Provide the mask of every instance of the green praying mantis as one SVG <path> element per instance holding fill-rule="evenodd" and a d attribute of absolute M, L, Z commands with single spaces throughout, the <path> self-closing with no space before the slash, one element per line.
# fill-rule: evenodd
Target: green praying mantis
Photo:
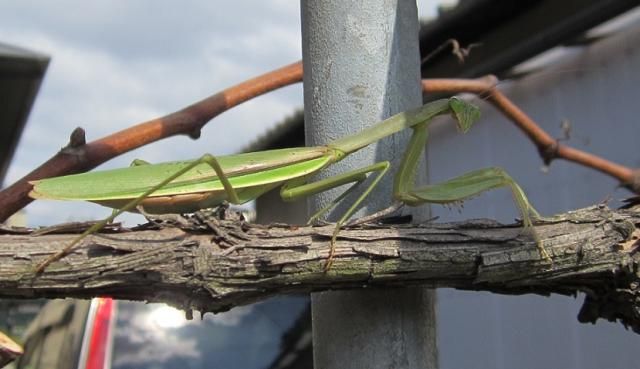
<path fill-rule="evenodd" d="M 109 217 L 87 229 L 62 250 L 44 260 L 36 269 L 40 273 L 50 264 L 65 256 L 86 236 L 97 231 L 125 211 L 134 211 L 141 208 L 148 214 L 185 213 L 216 206 L 225 201 L 235 204 L 242 204 L 280 186 L 281 197 L 288 202 L 347 184 L 353 184 L 344 193 L 311 217 L 309 223 L 327 213 L 353 189 L 375 173 L 375 177 L 337 222 L 330 241 L 330 249 L 323 268 L 328 270 L 332 262 L 338 233 L 388 170 L 391 163 L 383 161 L 315 182 L 308 182 L 309 177 L 326 167 L 342 160 L 348 155 L 381 139 L 405 129 L 412 129 L 412 135 L 394 180 L 393 195 L 396 200 L 412 207 L 426 203 L 456 203 L 490 189 L 506 186 L 511 189 L 525 229 L 532 229 L 532 219 L 540 217 L 518 184 L 502 169 L 493 167 L 473 171 L 447 181 L 418 188 L 414 185 L 416 169 L 428 137 L 428 125 L 437 115 L 452 114 L 459 132 L 466 132 L 479 117 L 480 113 L 477 107 L 459 98 L 453 97 L 428 103 L 417 109 L 397 114 L 358 133 L 338 139 L 324 146 L 272 150 L 217 157 L 207 154 L 196 160 L 153 164 L 137 161 L 127 168 L 86 173 L 34 181 L 30 196 L 37 199 L 81 200 L 100 204 L 116 209 Z M 534 231 L 533 236 L 542 255 L 549 258 Z"/>

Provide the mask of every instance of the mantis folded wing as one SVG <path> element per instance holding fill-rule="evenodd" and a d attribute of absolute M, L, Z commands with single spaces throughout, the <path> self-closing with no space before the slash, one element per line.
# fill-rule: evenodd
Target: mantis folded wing
<path fill-rule="evenodd" d="M 88 229 L 61 251 L 47 258 L 38 266 L 37 271 L 41 272 L 51 263 L 63 257 L 85 237 L 101 228 L 121 213 L 142 206 L 147 213 L 173 213 L 190 212 L 218 205 L 225 201 L 238 205 L 254 199 L 274 188 L 281 187 L 280 196 L 288 202 L 352 182 L 351 189 L 363 182 L 371 173 L 376 176 L 337 222 L 331 238 L 329 253 L 324 266 L 325 270 L 330 267 L 335 250 L 335 243 L 340 229 L 374 188 L 390 167 L 388 160 L 315 182 L 307 182 L 310 176 L 326 167 L 343 159 L 350 154 L 374 142 L 405 129 L 412 129 L 412 136 L 399 170 L 394 180 L 394 198 L 408 205 L 415 206 L 427 203 L 447 203 L 458 202 L 493 188 L 507 186 L 512 191 L 525 228 L 532 229 L 532 217 L 540 217 L 527 199 L 522 189 L 501 168 L 489 168 L 474 171 L 439 184 L 416 188 L 414 183 L 416 167 L 424 149 L 428 135 L 427 127 L 435 116 L 452 113 L 460 132 L 466 132 L 479 116 L 478 108 L 460 99 L 454 97 L 431 102 L 417 109 L 395 115 L 359 133 L 338 139 L 324 146 L 283 149 L 216 157 L 206 154 L 197 160 L 156 164 L 136 163 L 132 167 L 46 179 L 32 182 L 34 186 L 30 196 L 34 198 L 90 201 L 117 209 L 111 216 Z M 346 196 L 346 192 L 311 218 L 321 217 Z M 534 237 L 542 256 L 549 258 L 534 232 Z"/>

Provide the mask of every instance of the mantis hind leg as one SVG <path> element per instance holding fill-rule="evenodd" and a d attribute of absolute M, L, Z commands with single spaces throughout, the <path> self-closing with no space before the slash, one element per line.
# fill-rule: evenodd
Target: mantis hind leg
<path fill-rule="evenodd" d="M 379 182 L 383 175 L 388 171 L 390 164 L 388 161 L 384 161 L 315 182 L 303 184 L 299 182 L 289 182 L 282 187 L 281 196 L 285 201 L 291 201 L 300 197 L 312 195 L 333 188 L 350 183 L 354 184 L 326 206 L 318 211 L 310 218 L 309 222 L 311 222 L 329 211 L 333 208 L 360 184 L 365 181 L 369 173 L 378 172 L 376 176 L 364 191 L 359 196 L 337 222 L 330 241 L 330 251 L 324 266 L 326 272 L 331 266 L 335 252 L 335 243 L 339 232 L 342 226 L 347 222 L 367 196 Z"/>
<path fill-rule="evenodd" d="M 145 165 L 149 165 L 150 163 L 144 160 L 140 159 L 135 159 L 131 162 L 130 167 L 142 166 Z"/>
<path fill-rule="evenodd" d="M 146 165 L 150 165 L 151 164 L 147 161 L 140 159 L 134 159 L 130 164 L 129 166 L 132 167 L 142 166 Z M 118 213 L 119 209 L 113 209 L 110 216 L 111 220 L 108 222 L 111 223 L 120 213 Z"/>
<path fill-rule="evenodd" d="M 49 265 L 67 255 L 82 239 L 91 234 L 98 231 L 106 225 L 112 222 L 116 217 L 125 212 L 134 209 L 143 201 L 156 191 L 160 189 L 197 166 L 205 163 L 212 167 L 218 178 L 221 182 L 231 203 L 239 203 L 241 202 L 235 190 L 231 185 L 227 177 L 224 173 L 219 163 L 215 157 L 209 154 L 205 154 L 201 158 L 190 163 L 148 190 L 138 197 L 132 200 L 121 208 L 115 211 L 108 217 L 90 227 L 77 237 L 68 245 L 63 249 L 47 258 L 36 267 L 36 273 L 41 273 Z M 130 166 L 145 165 L 149 163 L 139 160 L 134 160 Z"/>

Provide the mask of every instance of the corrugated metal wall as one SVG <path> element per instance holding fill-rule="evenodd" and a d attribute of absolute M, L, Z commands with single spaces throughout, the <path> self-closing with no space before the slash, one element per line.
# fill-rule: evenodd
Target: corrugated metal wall
<path fill-rule="evenodd" d="M 532 296 L 506 297 L 484 293 L 440 290 L 438 305 L 438 330 L 441 369 L 478 368 L 629 368 L 638 366 L 635 352 L 640 343 L 640 336 L 624 330 L 621 325 L 600 321 L 594 326 L 577 323 L 576 317 L 584 296 L 575 299 L 561 296 L 539 297 Z M 631 167 L 640 167 L 640 152 L 637 148 L 640 137 L 640 120 L 637 115 L 640 104 L 640 25 L 573 52 L 562 61 L 504 87 L 503 91 L 550 133 L 561 137 L 560 121 L 567 119 L 571 125 L 571 138 L 569 144 Z M 482 103 L 483 118 L 467 135 L 461 136 L 446 122 L 435 125 L 428 146 L 430 182 L 436 182 L 484 166 L 502 166 L 524 187 L 532 202 L 541 213 L 548 215 L 597 203 L 609 197 L 620 199 L 630 194 L 624 190 L 616 188 L 617 182 L 592 170 L 562 161 L 553 162 L 547 174 L 541 171 L 542 164 L 535 148 L 525 137 L 488 104 Z M 489 217 L 508 222 L 518 216 L 509 191 L 499 190 L 467 202 L 461 213 L 435 205 L 432 212 L 444 220 Z"/>

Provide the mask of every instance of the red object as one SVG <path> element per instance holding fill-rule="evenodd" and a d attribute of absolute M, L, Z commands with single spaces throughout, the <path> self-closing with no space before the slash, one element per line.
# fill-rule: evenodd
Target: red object
<path fill-rule="evenodd" d="M 87 360 L 86 369 L 109 369 L 105 366 L 106 360 L 107 350 L 110 344 L 109 339 L 112 326 L 111 322 L 114 310 L 114 301 L 110 298 L 99 298 L 89 345 Z"/>

